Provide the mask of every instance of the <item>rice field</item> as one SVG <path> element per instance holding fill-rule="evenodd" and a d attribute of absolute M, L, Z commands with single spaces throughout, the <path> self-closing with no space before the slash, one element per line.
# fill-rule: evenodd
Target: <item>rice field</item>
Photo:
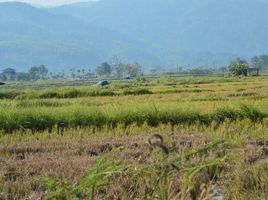
<path fill-rule="evenodd" d="M 42 81 L 35 83 L 9 83 L 0 89 L 0 199 L 164 199 L 268 199 L 268 135 L 268 76 L 260 77 L 235 78 L 227 77 L 192 77 L 154 78 L 120 81 L 112 81 L 111 85 L 103 87 L 95 86 L 93 81 Z"/>

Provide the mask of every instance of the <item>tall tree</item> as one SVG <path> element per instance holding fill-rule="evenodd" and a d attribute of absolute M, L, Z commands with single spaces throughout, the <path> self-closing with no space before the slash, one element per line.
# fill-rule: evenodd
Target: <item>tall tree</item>
<path fill-rule="evenodd" d="M 99 76 L 106 76 L 106 77 L 110 76 L 112 72 L 112 68 L 111 65 L 110 65 L 106 62 L 103 63 L 99 66 L 97 67 L 96 72 Z"/>
<path fill-rule="evenodd" d="M 125 75 L 125 67 L 126 67 L 122 60 L 119 56 L 114 56 L 112 59 L 112 66 L 114 74 L 117 78 L 123 78 Z"/>
<path fill-rule="evenodd" d="M 229 66 L 229 68 L 230 68 L 238 64 L 243 64 L 248 65 L 248 63 L 246 59 L 243 59 L 239 57 L 234 60 L 232 61 L 231 62 Z"/>
<path fill-rule="evenodd" d="M 41 66 L 35 66 L 30 68 L 28 74 L 29 72 L 29 78 L 34 81 L 36 80 L 43 79 L 43 80 L 47 78 L 48 73 L 48 69 L 43 65 L 39 65 Z"/>
<path fill-rule="evenodd" d="M 21 72 L 19 73 L 17 73 L 17 79 L 16 77 L 17 81 L 29 81 L 29 73 Z"/>
<path fill-rule="evenodd" d="M 15 80 L 16 76 L 16 70 L 12 68 L 8 68 L 4 69 L 2 75 L 4 76 L 2 77 L 6 77 L 4 79 L 11 81 Z"/>
<path fill-rule="evenodd" d="M 141 75 L 142 71 L 141 65 L 137 63 L 133 64 L 126 64 L 124 68 L 126 72 L 125 72 L 128 76 L 132 77 L 136 77 Z"/>
<path fill-rule="evenodd" d="M 261 70 L 263 70 L 268 69 L 268 55 L 260 55 L 259 57 Z"/>
<path fill-rule="evenodd" d="M 260 64 L 261 66 L 260 59 L 258 56 L 253 56 L 255 57 L 251 58 L 251 62 L 250 63 L 251 67 L 259 69 L 261 67 Z"/>
<path fill-rule="evenodd" d="M 248 65 L 246 64 L 242 64 L 239 63 L 232 65 L 229 69 L 230 74 L 234 76 L 247 76 L 248 74 Z"/>

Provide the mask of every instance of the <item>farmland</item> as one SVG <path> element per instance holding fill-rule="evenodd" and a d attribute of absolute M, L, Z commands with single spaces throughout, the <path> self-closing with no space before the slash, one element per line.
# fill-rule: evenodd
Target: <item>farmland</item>
<path fill-rule="evenodd" d="M 0 96 L 0 199 L 169 199 L 212 199 L 216 196 L 223 196 L 227 199 L 266 199 L 268 192 L 267 160 L 268 150 L 268 76 L 238 78 L 226 77 L 179 77 L 141 78 L 133 80 L 113 81 L 111 85 L 103 87 L 94 85 L 95 81 L 41 81 L 33 83 L 10 83 L 1 87 Z"/>

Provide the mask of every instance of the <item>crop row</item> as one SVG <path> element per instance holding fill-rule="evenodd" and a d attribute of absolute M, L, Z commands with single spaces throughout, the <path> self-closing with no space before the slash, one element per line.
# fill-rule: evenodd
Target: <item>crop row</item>
<path fill-rule="evenodd" d="M 247 119 L 251 120 L 253 122 L 257 122 L 261 121 L 268 116 L 268 114 L 260 111 L 250 106 L 242 105 L 239 109 L 221 108 L 209 113 L 201 113 L 197 111 L 184 111 L 176 109 L 171 110 L 167 109 L 159 110 L 155 107 L 144 109 L 131 109 L 107 111 L 102 109 L 94 109 L 87 107 L 80 107 L 68 110 L 61 108 L 46 109 L 38 108 L 23 108 L 19 109 L 1 108 L 0 117 L 0 129 L 5 133 L 11 133 L 15 131 L 28 130 L 32 130 L 33 132 L 46 130 L 51 131 L 55 128 L 62 130 L 72 128 L 79 128 L 88 127 L 100 129 L 104 127 L 115 128 L 119 125 L 123 125 L 127 127 L 134 124 L 138 126 L 144 125 L 145 123 L 152 127 L 155 127 L 161 124 L 167 124 L 173 126 L 181 124 L 189 125 L 198 123 L 208 125 L 215 121 L 218 124 L 222 123 L 227 120 L 232 121 Z"/>
<path fill-rule="evenodd" d="M 65 98 L 72 98 L 87 97 L 102 96 L 106 96 L 127 95 L 134 95 L 153 94 L 150 90 L 142 88 L 132 89 L 127 89 L 119 92 L 111 89 L 104 88 L 84 89 L 68 88 L 65 88 L 61 89 L 52 89 L 37 91 L 36 92 L 32 91 L 19 91 L 11 90 L 1 91 L 0 94 L 0 99 L 47 99 L 56 98 L 60 99 Z"/>

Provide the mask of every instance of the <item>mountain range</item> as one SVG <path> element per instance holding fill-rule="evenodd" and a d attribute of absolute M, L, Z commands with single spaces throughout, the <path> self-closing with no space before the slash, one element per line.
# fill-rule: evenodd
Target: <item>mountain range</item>
<path fill-rule="evenodd" d="M 230 60 L 238 56 L 247 58 L 268 52 L 268 24 L 267 20 L 268 14 L 268 2 L 264 0 L 227 0 L 221 1 L 213 0 L 104 0 L 100 0 L 95 2 L 79 3 L 50 8 L 39 8 L 23 3 L 14 2 L 0 3 L 0 69 L 6 67 L 13 67 L 19 70 L 23 70 L 34 65 L 45 64 L 52 70 L 58 71 L 63 69 L 79 67 L 94 67 L 105 61 L 111 62 L 113 57 L 117 56 L 126 62 L 138 62 L 146 68 L 158 66 L 169 68 L 179 65 L 187 67 L 200 66 L 217 66 L 229 64 Z"/>

